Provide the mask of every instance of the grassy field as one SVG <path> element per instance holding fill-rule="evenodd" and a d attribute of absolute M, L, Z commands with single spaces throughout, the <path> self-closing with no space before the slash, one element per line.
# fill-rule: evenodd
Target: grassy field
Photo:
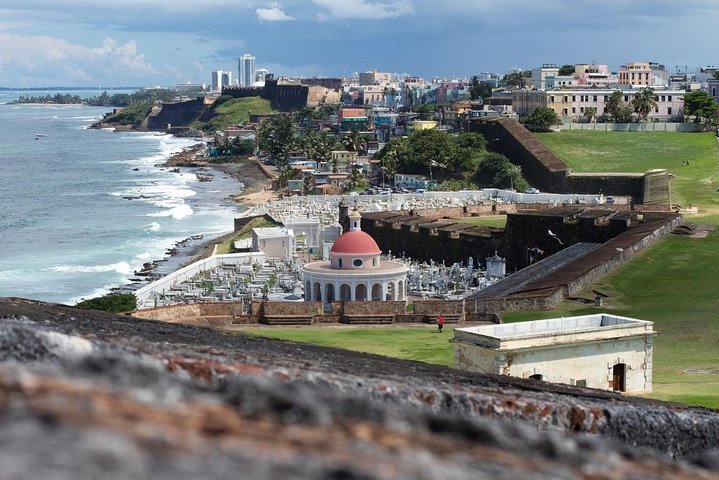
<path fill-rule="evenodd" d="M 319 327 L 270 329 L 247 329 L 243 332 L 256 335 L 328 346 L 410 360 L 415 360 L 449 366 L 453 366 L 453 353 L 452 346 L 449 342 L 453 335 L 451 328 L 446 328 L 442 334 L 438 334 L 435 327 L 429 325 L 425 327 L 389 327 L 367 328 L 346 327 L 328 328 Z"/>
<path fill-rule="evenodd" d="M 454 220 L 459 222 L 466 223 L 474 225 L 501 228 L 505 228 L 507 216 L 505 215 L 493 215 L 491 216 L 467 217 L 451 218 Z"/>
<path fill-rule="evenodd" d="M 719 208 L 719 146 L 713 133 L 629 132 L 564 131 L 537 134 L 538 138 L 576 172 L 630 172 L 641 173 L 653 168 L 665 168 L 675 176 L 672 182 L 672 201 L 684 206 L 699 205 L 709 209 Z"/>

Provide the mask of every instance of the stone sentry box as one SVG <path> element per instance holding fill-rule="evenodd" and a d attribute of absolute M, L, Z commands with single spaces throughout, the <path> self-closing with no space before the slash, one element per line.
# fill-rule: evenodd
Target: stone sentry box
<path fill-rule="evenodd" d="M 597 314 L 515 323 L 454 329 L 454 368 L 476 372 L 530 378 L 558 383 L 631 393 L 648 393 L 652 391 L 652 369 L 653 339 L 657 333 L 653 329 L 653 322 L 606 314 Z"/>

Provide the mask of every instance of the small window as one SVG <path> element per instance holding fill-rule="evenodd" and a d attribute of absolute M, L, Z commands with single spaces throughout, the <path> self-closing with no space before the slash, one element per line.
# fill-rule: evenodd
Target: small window
<path fill-rule="evenodd" d="M 670 103 L 672 101 L 672 97 L 670 94 L 667 98 Z"/>
<path fill-rule="evenodd" d="M 581 379 L 583 380 L 576 380 L 575 385 L 578 387 L 585 387 L 587 386 L 587 382 L 586 379 Z"/>
<path fill-rule="evenodd" d="M 338 261 L 338 267 L 341 268 L 342 268 L 342 258 L 339 258 Z"/>
<path fill-rule="evenodd" d="M 372 261 L 372 266 L 375 267 L 377 263 L 377 259 L 375 258 L 373 258 Z"/>
<path fill-rule="evenodd" d="M 353 261 L 353 265 L 356 267 L 361 267 L 363 263 L 364 262 L 360 259 L 354 259 Z"/>
<path fill-rule="evenodd" d="M 534 374 L 527 377 L 530 379 L 542 381 L 543 380 L 543 376 L 540 374 Z"/>

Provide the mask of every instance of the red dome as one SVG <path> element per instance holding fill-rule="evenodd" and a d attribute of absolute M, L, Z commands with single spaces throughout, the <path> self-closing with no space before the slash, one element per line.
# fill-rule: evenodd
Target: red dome
<path fill-rule="evenodd" d="M 344 233 L 333 245 L 329 253 L 344 254 L 358 254 L 360 255 L 381 254 L 381 251 L 374 239 L 368 234 L 362 231 L 358 230 Z"/>

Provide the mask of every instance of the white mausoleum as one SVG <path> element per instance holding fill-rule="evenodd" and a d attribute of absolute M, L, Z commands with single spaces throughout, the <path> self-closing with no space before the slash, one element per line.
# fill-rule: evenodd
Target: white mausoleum
<path fill-rule="evenodd" d="M 550 382 L 632 393 L 648 393 L 652 391 L 653 338 L 658 334 L 653 329 L 653 322 L 606 314 L 598 314 L 514 323 L 454 329 L 454 368 L 477 372 L 538 379 Z"/>
<path fill-rule="evenodd" d="M 252 231 L 252 250 L 256 252 L 262 252 L 268 257 L 272 257 L 282 259 L 291 259 L 295 250 L 295 236 L 293 231 L 285 227 L 265 227 L 263 228 L 254 228 Z"/>
<path fill-rule="evenodd" d="M 408 266 L 398 262 L 380 260 L 381 251 L 374 239 L 365 232 L 361 231 L 361 215 L 355 211 L 349 215 L 350 226 L 349 231 L 340 236 L 329 251 L 329 261 L 322 261 L 305 264 L 302 271 L 305 288 L 305 301 L 320 301 L 327 303 L 338 300 L 349 301 L 385 301 L 389 300 L 398 301 L 406 300 Z"/>

